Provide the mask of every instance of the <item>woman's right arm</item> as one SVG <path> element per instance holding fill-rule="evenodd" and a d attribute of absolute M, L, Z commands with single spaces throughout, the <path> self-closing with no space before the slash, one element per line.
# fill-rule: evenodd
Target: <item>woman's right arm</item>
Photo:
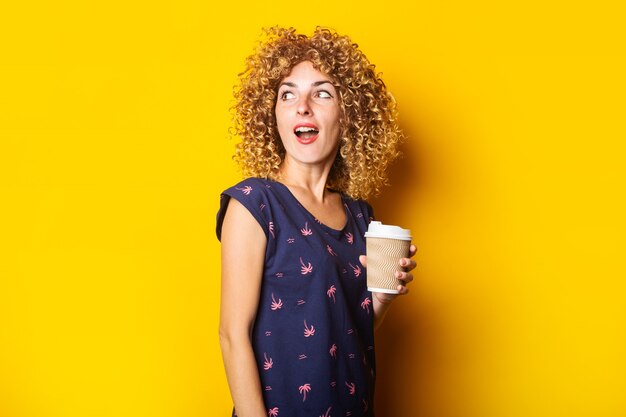
<path fill-rule="evenodd" d="M 222 226 L 221 239 L 221 261 L 222 269 L 219 337 L 224 364 L 231 394 L 238 417 L 265 417 L 267 414 L 263 400 L 260 380 L 257 366 L 251 343 L 251 333 L 259 300 L 267 239 L 260 225 L 243 205 L 233 198 L 230 198 Z"/>

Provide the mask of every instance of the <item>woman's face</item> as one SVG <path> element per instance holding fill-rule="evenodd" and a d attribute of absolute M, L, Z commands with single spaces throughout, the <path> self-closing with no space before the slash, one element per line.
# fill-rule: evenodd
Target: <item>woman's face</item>
<path fill-rule="evenodd" d="M 337 151 L 340 131 L 339 120 L 340 112 L 338 94 L 329 77 L 316 70 L 310 61 L 304 61 L 293 67 L 289 75 L 282 80 L 278 90 L 277 100 L 275 110 L 278 131 L 286 152 L 285 159 L 290 159 L 294 162 L 324 165 L 333 162 Z"/>

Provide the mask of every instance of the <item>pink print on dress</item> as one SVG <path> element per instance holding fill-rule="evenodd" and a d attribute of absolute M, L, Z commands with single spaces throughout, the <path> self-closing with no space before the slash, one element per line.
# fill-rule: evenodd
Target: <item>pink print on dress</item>
<path fill-rule="evenodd" d="M 369 315 L 370 312 L 369 308 L 371 304 L 371 299 L 368 297 L 367 297 L 362 301 L 361 306 L 362 308 L 366 310 Z"/>
<path fill-rule="evenodd" d="M 354 239 L 352 233 L 346 233 L 345 236 L 347 240 L 348 243 L 352 245 L 354 241 Z"/>
<path fill-rule="evenodd" d="M 304 320 L 304 337 L 309 337 L 314 335 L 315 333 L 315 329 L 313 325 L 310 326 L 310 329 L 307 325 L 306 320 Z"/>
<path fill-rule="evenodd" d="M 288 238 L 287 241 L 288 244 L 291 244 L 295 242 L 295 239 L 291 237 L 292 238 Z"/>
<path fill-rule="evenodd" d="M 240 188 L 236 187 L 236 189 L 240 191 L 245 195 L 250 195 L 250 194 L 253 189 L 251 186 L 246 186 L 242 188 Z"/>
<path fill-rule="evenodd" d="M 337 255 L 333 250 L 331 246 L 327 244 L 326 246 L 328 253 L 332 256 L 337 256 Z"/>
<path fill-rule="evenodd" d="M 307 356 L 304 354 L 300 354 L 298 357 L 299 360 L 302 360 L 307 359 Z"/>
<path fill-rule="evenodd" d="M 349 359 L 353 359 L 355 358 L 355 354 L 353 353 L 349 353 L 351 354 L 348 354 Z"/>
<path fill-rule="evenodd" d="M 359 265 L 355 266 L 353 266 L 350 262 L 349 264 L 352 269 L 355 276 L 355 277 L 359 277 L 360 276 L 362 271 Z"/>
<path fill-rule="evenodd" d="M 269 231 L 273 238 L 275 238 L 274 231 L 274 224 L 271 220 L 269 223 Z"/>
<path fill-rule="evenodd" d="M 305 304 L 306 302 L 307 301 L 301 299 L 297 301 L 297 305 L 299 306 Z"/>
<path fill-rule="evenodd" d="M 266 205 L 262 203 L 261 203 L 259 207 L 261 211 L 266 207 Z"/>
<path fill-rule="evenodd" d="M 309 262 L 305 265 L 301 257 L 298 259 L 300 260 L 301 268 L 301 274 L 304 275 L 311 273 L 313 271 L 313 267 L 311 263 Z"/>
<path fill-rule="evenodd" d="M 349 394 L 351 395 L 355 395 L 356 389 L 356 387 L 354 383 L 353 382 L 349 383 L 346 380 L 345 384 L 348 388 L 349 390 Z"/>
<path fill-rule="evenodd" d="M 266 353 L 264 353 L 264 358 L 265 358 L 263 367 L 266 371 L 272 368 L 273 366 L 273 361 L 271 357 L 269 358 L 268 358 Z"/>
<path fill-rule="evenodd" d="M 332 407 L 329 407 L 326 412 L 322 415 L 318 416 L 321 417 L 331 417 L 330 412 L 330 411 Z"/>
<path fill-rule="evenodd" d="M 362 218 L 363 216 L 363 214 L 362 213 L 358 213 L 356 217 L 358 218 Z"/>
<path fill-rule="evenodd" d="M 305 224 L 304 228 L 300 229 L 301 234 L 304 236 L 309 236 L 313 234 L 312 230 L 308 227 L 308 222 L 305 222 Z"/>
<path fill-rule="evenodd" d="M 336 303 L 335 295 L 336 291 L 336 287 L 333 285 L 331 285 L 327 291 L 327 293 L 328 297 L 333 299 L 333 302 Z"/>
<path fill-rule="evenodd" d="M 336 388 L 336 381 L 331 381 L 330 386 L 334 388 L 335 386 Z"/>
<path fill-rule="evenodd" d="M 303 394 L 303 403 L 306 399 L 306 393 L 309 392 L 310 392 L 311 388 L 310 384 L 307 383 L 299 387 L 299 390 L 300 394 Z"/>
<path fill-rule="evenodd" d="M 278 278 L 281 278 L 285 275 L 281 272 L 278 272 L 274 275 Z"/>
<path fill-rule="evenodd" d="M 282 308 L 283 306 L 282 300 L 279 298 L 277 302 L 276 300 L 273 293 L 272 294 L 272 299 L 271 308 L 274 312 L 275 311 Z"/>
<path fill-rule="evenodd" d="M 269 386 L 265 386 L 265 391 L 271 391 L 272 389 L 272 387 L 268 385 Z"/>
<path fill-rule="evenodd" d="M 336 344 L 333 344 L 329 350 L 329 353 L 331 357 L 336 358 L 337 351 L 337 347 Z"/>
<path fill-rule="evenodd" d="M 277 407 L 275 407 L 268 410 L 268 417 L 277 417 L 279 412 L 279 408 Z"/>
<path fill-rule="evenodd" d="M 266 331 L 265 334 L 265 336 L 269 336 L 267 337 L 271 336 L 272 332 L 271 334 L 271 331 Z"/>

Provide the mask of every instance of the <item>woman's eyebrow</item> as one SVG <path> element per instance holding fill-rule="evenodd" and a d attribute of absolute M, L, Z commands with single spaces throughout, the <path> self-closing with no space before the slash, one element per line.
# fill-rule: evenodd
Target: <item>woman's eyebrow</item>
<path fill-rule="evenodd" d="M 331 81 L 327 80 L 320 80 L 322 81 L 317 81 L 311 84 L 314 87 L 327 83 L 332 84 Z M 284 82 L 279 85 L 279 88 L 283 86 L 283 85 L 286 86 L 294 88 L 298 87 L 297 86 L 295 83 L 291 82 Z"/>
<path fill-rule="evenodd" d="M 314 87 L 327 83 L 332 84 L 331 81 L 327 80 L 321 80 L 323 81 L 318 81 L 313 83 L 312 86 L 316 86 Z"/>

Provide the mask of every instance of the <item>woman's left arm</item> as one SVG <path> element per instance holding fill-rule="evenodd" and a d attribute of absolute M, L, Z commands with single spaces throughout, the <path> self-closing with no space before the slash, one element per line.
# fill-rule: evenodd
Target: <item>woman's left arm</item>
<path fill-rule="evenodd" d="M 399 263 L 404 270 L 403 272 L 396 272 L 396 278 L 403 282 L 398 285 L 399 294 L 389 294 L 377 292 L 373 292 L 372 296 L 374 315 L 374 329 L 378 328 L 382 322 L 391 304 L 398 296 L 407 294 L 409 290 L 407 286 L 413 279 L 413 276 L 411 272 L 416 266 L 416 262 L 412 258 L 417 251 L 416 245 L 411 245 L 410 248 L 409 258 L 400 258 Z M 365 255 L 361 255 L 359 259 L 363 266 L 367 267 L 367 258 Z"/>

